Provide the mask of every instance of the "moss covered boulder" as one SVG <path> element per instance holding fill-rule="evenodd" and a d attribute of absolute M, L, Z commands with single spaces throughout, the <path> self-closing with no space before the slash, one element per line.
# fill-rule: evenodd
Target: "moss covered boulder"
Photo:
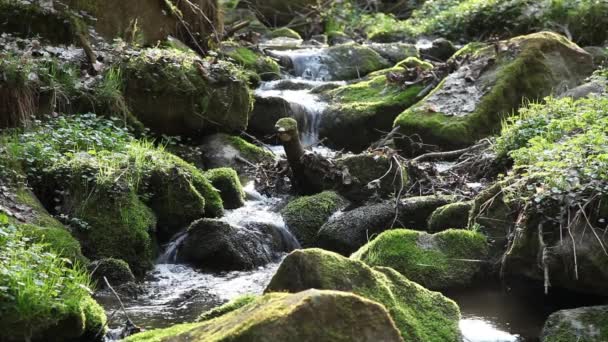
<path fill-rule="evenodd" d="M 388 44 L 376 43 L 372 43 L 368 45 L 368 46 L 390 62 L 390 63 L 395 64 L 409 57 L 415 57 L 419 58 L 420 56 L 418 49 L 415 44 L 401 43 L 392 43 Z"/>
<path fill-rule="evenodd" d="M 542 32 L 488 45 L 474 43 L 464 47 L 454 58 L 468 56 L 466 62 L 457 70 L 448 76 L 433 92 L 420 102 L 399 115 L 394 124 L 404 135 L 418 134 L 425 144 L 435 145 L 444 149 L 453 149 L 471 144 L 479 139 L 498 132 L 503 119 L 519 108 L 525 100 L 538 100 L 552 93 L 558 87 L 574 87 L 593 71 L 592 57 L 576 45 L 565 38 L 554 33 Z M 408 141 L 399 140 L 398 145 L 407 154 L 420 154 Z"/>
<path fill-rule="evenodd" d="M 204 175 L 219 192 L 225 209 L 235 209 L 243 206 L 245 202 L 245 193 L 242 186 L 236 171 L 230 168 L 219 168 L 206 171 Z"/>
<path fill-rule="evenodd" d="M 551 314 L 545 323 L 540 340 L 543 342 L 566 342 L 570 341 L 591 342 L 608 340 L 608 306 L 596 306 L 594 307 L 584 307 L 573 309 L 562 310 Z"/>
<path fill-rule="evenodd" d="M 458 307 L 454 302 L 438 293 L 430 291 L 411 281 L 392 269 L 381 267 L 371 268 L 358 261 L 348 259 L 336 254 L 317 249 L 296 250 L 284 260 L 265 292 L 280 292 L 285 291 L 296 293 L 310 288 L 351 292 L 384 305 L 390 314 L 405 341 L 431 342 L 436 341 L 460 341 L 460 335 L 458 324 L 460 313 Z"/>
<path fill-rule="evenodd" d="M 103 288 L 106 286 L 104 278 L 107 278 L 111 286 L 116 286 L 135 281 L 135 277 L 132 272 L 128 264 L 123 260 L 112 258 L 104 258 L 106 259 L 97 260 L 91 263 L 88 267 L 92 275 L 92 279 L 96 281 L 99 288 Z"/>
<path fill-rule="evenodd" d="M 418 283 L 427 288 L 434 290 L 442 290 L 463 287 L 470 285 L 476 275 L 480 272 L 482 263 L 487 259 L 487 243 L 485 238 L 482 234 L 466 230 L 457 230 L 451 229 L 432 235 L 422 232 L 403 229 L 395 229 L 383 233 L 353 254 L 351 258 L 361 261 L 371 266 L 380 266 L 393 268 L 409 279 Z"/>
<path fill-rule="evenodd" d="M 333 214 L 347 206 L 348 201 L 336 193 L 331 191 L 327 191 L 316 195 L 301 197 L 290 202 L 281 212 L 288 229 L 294 234 L 303 247 L 309 247 L 313 245 L 318 231 L 321 227 Z"/>
<path fill-rule="evenodd" d="M 428 232 L 439 232 L 451 228 L 467 228 L 469 221 L 469 214 L 473 204 L 469 202 L 458 202 L 456 203 L 451 203 L 436 209 L 429 218 L 428 225 Z"/>
<path fill-rule="evenodd" d="M 254 342 L 295 340 L 300 341 L 343 342 L 366 342 L 379 341 L 396 342 L 403 341 L 385 308 L 381 305 L 353 294 L 331 291 L 308 290 L 297 294 L 275 293 L 265 295 L 242 307 L 217 318 L 199 323 L 178 325 L 167 329 L 150 331 L 135 335 L 125 340 L 129 342 L 151 342 L 174 341 L 209 342 L 230 341 Z"/>
<path fill-rule="evenodd" d="M 255 51 L 252 49 L 233 42 L 225 42 L 220 48 L 221 54 L 234 60 L 237 64 L 254 73 L 254 77 L 260 80 L 266 81 L 275 80 L 280 78 L 280 66 L 276 61 L 260 52 Z"/>
<path fill-rule="evenodd" d="M 397 208 L 394 201 L 387 201 L 375 204 L 363 206 L 334 216 L 320 228 L 315 240 L 315 245 L 319 247 L 346 255 L 350 255 L 377 235 L 396 226 L 408 226 L 413 229 L 426 230 L 427 221 L 432 212 L 439 207 L 446 205 L 455 199 L 450 196 L 425 196 L 421 197 L 412 197 L 401 201 Z"/>
<path fill-rule="evenodd" d="M 200 147 L 203 152 L 203 164 L 208 169 L 227 167 L 231 167 L 240 174 L 245 174 L 248 168 L 253 164 L 270 161 L 274 159 L 274 155 L 270 151 L 249 142 L 240 137 L 220 133 L 205 137 Z"/>
<path fill-rule="evenodd" d="M 417 95 L 425 88 L 421 85 L 414 85 L 406 87 L 394 82 L 390 82 L 387 74 L 400 74 L 405 69 L 397 68 L 387 70 L 381 73 L 371 75 L 365 80 L 347 85 L 328 91 L 326 95 L 330 104 L 321 118 L 319 130 L 320 137 L 327 138 L 327 144 L 336 148 L 359 152 L 369 147 L 371 143 L 382 137 L 383 133 L 390 131 L 395 118 L 406 109 L 417 102 Z"/>
<path fill-rule="evenodd" d="M 124 60 L 122 71 L 125 82 L 125 98 L 134 115 L 147 127 L 159 134 L 194 136 L 203 132 L 211 132 L 219 130 L 226 132 L 242 131 L 246 129 L 252 102 L 252 96 L 248 88 L 246 76 L 239 68 L 229 62 L 218 60 L 201 59 L 195 53 L 169 49 L 154 48 L 145 50 Z"/>

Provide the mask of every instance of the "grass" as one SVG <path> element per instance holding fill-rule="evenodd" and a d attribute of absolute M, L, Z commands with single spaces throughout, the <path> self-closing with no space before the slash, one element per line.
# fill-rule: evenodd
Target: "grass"
<path fill-rule="evenodd" d="M 75 315 L 82 315 L 82 304 L 90 295 L 89 287 L 91 283 L 88 275 L 85 270 L 78 265 L 73 265 L 67 260 L 47 251 L 45 245 L 36 243 L 33 244 L 14 227 L 0 223 L 0 314 L 2 318 L 0 325 L 0 337 L 9 338 L 15 338 L 21 335 L 26 341 L 36 336 L 63 320 Z"/>

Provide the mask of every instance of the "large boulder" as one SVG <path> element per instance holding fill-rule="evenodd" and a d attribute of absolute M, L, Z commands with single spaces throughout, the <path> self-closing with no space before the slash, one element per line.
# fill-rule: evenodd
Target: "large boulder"
<path fill-rule="evenodd" d="M 308 79 L 329 81 L 336 80 L 350 80 L 359 78 L 368 75 L 369 73 L 390 67 L 392 64 L 371 48 L 363 45 L 355 44 L 344 44 L 322 49 L 307 49 L 287 51 L 282 52 L 276 51 L 274 53 L 281 58 L 283 64 L 288 63 L 287 67 L 293 69 L 292 72 L 295 76 L 303 77 Z"/>
<path fill-rule="evenodd" d="M 223 42 L 220 48 L 220 53 L 224 56 L 228 57 L 244 68 L 252 73 L 253 80 L 257 83 L 261 80 L 266 81 L 275 80 L 280 78 L 280 66 L 276 61 L 260 52 L 248 47 L 242 46 L 237 43 L 231 42 Z"/>
<path fill-rule="evenodd" d="M 472 43 L 466 46 L 456 54 L 455 59 L 465 61 L 456 71 L 451 74 L 429 95 L 425 99 L 401 114 L 395 121 L 394 126 L 407 136 L 416 135 L 420 137 L 423 143 L 437 146 L 443 149 L 453 149 L 471 144 L 479 139 L 495 133 L 500 129 L 502 120 L 519 108 L 524 100 L 539 100 L 556 90 L 556 85 L 565 88 L 576 86 L 593 71 L 593 62 L 589 54 L 565 38 L 554 33 L 541 32 L 491 44 Z M 409 141 L 398 139 L 398 145 L 406 154 L 417 154 L 421 152 Z"/>
<path fill-rule="evenodd" d="M 308 247 L 313 246 L 315 239 L 317 233 L 323 224 L 336 212 L 343 209 L 347 206 L 348 201 L 336 193 L 330 191 L 326 191 L 316 195 L 300 197 L 290 202 L 281 212 L 288 229 L 294 234 L 303 247 Z"/>
<path fill-rule="evenodd" d="M 129 337 L 125 342 L 179 341 L 200 342 L 232 341 L 237 342 L 298 341 L 343 342 L 373 342 L 377 341 L 396 342 L 403 341 L 394 323 L 382 305 L 353 294 L 334 291 L 307 290 L 296 294 L 274 293 L 265 295 L 238 309 L 225 314 L 217 318 L 198 323 L 178 325 L 167 329 L 154 330 Z"/>
<path fill-rule="evenodd" d="M 381 138 L 384 133 L 390 131 L 395 118 L 406 109 L 418 101 L 418 94 L 423 90 L 424 86 L 420 84 L 407 87 L 397 82 L 389 82 L 389 75 L 399 75 L 406 70 L 400 67 L 369 75 L 367 79 L 328 91 L 325 95 L 330 104 L 321 118 L 319 130 L 320 137 L 327 138 L 327 144 L 336 148 L 359 152 L 368 148 L 371 143 Z"/>
<path fill-rule="evenodd" d="M 398 209 L 395 205 L 395 201 L 388 201 L 360 207 L 334 216 L 322 226 L 317 235 L 315 245 L 319 247 L 346 255 L 353 253 L 372 239 L 376 235 L 397 226 L 406 226 L 412 229 L 425 230 L 427 225 L 427 220 L 434 210 L 453 201 L 453 196 L 424 196 L 422 197 L 413 197 L 400 201 Z"/>
<path fill-rule="evenodd" d="M 254 105 L 254 108 L 249 119 L 248 132 L 255 136 L 265 140 L 275 134 L 275 123 L 279 120 L 286 117 L 293 117 L 292 104 L 280 97 L 276 96 L 258 96 L 256 93 Z"/>
<path fill-rule="evenodd" d="M 177 257 L 179 261 L 190 263 L 202 268 L 218 270 L 248 270 L 265 265 L 275 260 L 283 253 L 290 252 L 295 246 L 282 238 L 283 234 L 274 230 L 281 228 L 268 225 L 252 225 L 245 227 L 235 226 L 223 221 L 215 219 L 201 219 L 193 223 L 188 229 L 185 237 L 177 248 Z"/>
<path fill-rule="evenodd" d="M 242 207 L 245 203 L 245 193 L 237 173 L 236 171 L 230 168 L 219 168 L 217 169 L 212 169 L 205 172 L 204 175 L 219 192 L 225 209 L 236 209 Z"/>
<path fill-rule="evenodd" d="M 388 44 L 376 43 L 372 43 L 368 45 L 368 46 L 390 62 L 395 64 L 407 58 L 412 57 L 420 57 L 420 55 L 416 45 L 412 44 L 404 43 L 392 43 Z"/>
<path fill-rule="evenodd" d="M 474 279 L 480 272 L 482 263 L 487 259 L 487 246 L 486 239 L 482 234 L 467 230 L 447 230 L 433 235 L 423 232 L 401 229 L 395 229 L 383 233 L 360 249 L 351 256 L 354 260 L 359 260 L 370 266 L 381 266 L 393 268 L 411 280 L 416 282 L 427 288 L 434 290 L 444 290 L 452 288 L 460 288 L 470 285 Z"/>
<path fill-rule="evenodd" d="M 392 269 L 381 267 L 371 268 L 358 261 L 351 260 L 336 254 L 317 249 L 295 251 L 286 257 L 268 286 L 265 292 L 288 292 L 295 293 L 313 288 L 318 289 L 352 292 L 380 303 L 386 307 L 405 341 L 419 342 L 460 341 L 460 335 L 458 324 L 460 317 L 458 306 L 454 302 L 438 293 L 430 291 L 411 281 Z"/>
<path fill-rule="evenodd" d="M 207 133 L 217 131 L 238 132 L 246 129 L 252 105 L 252 96 L 242 72 L 234 65 L 225 61 L 202 59 L 192 52 L 184 52 L 176 50 L 152 48 L 143 50 L 136 54 L 127 58 L 123 63 L 122 73 L 125 81 L 125 99 L 133 114 L 147 127 L 157 134 L 195 136 L 203 132 Z"/>
<path fill-rule="evenodd" d="M 566 342 L 570 341 L 591 342 L 608 340 L 608 306 L 596 306 L 592 307 L 583 307 L 558 311 L 550 315 L 544 325 L 541 337 L 541 342 Z"/>

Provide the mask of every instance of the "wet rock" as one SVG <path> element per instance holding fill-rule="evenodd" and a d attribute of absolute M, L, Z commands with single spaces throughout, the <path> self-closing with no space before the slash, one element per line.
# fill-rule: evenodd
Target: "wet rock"
<path fill-rule="evenodd" d="M 246 129 L 251 107 L 251 95 L 245 78 L 238 72 L 238 68 L 229 62 L 221 61 L 202 60 L 195 53 L 153 48 L 141 50 L 138 54 L 126 59 L 123 64 L 123 74 L 125 81 L 125 99 L 133 113 L 144 125 L 156 133 L 170 135 L 197 136 L 202 132 L 213 132 L 219 130 L 225 132 L 232 132 Z"/>
<path fill-rule="evenodd" d="M 470 286 L 474 279 L 482 269 L 482 264 L 486 259 L 488 250 L 486 240 L 482 234 L 467 230 L 459 230 L 451 229 L 433 235 L 423 232 L 401 229 L 396 229 L 384 232 L 353 254 L 352 259 L 361 261 L 372 267 L 376 266 L 389 267 L 403 274 L 406 278 L 432 290 L 442 290 Z"/>
<path fill-rule="evenodd" d="M 254 164 L 274 159 L 274 157 L 271 152 L 250 143 L 239 137 L 222 134 L 215 134 L 209 136 L 204 139 L 200 147 L 203 152 L 203 164 L 209 169 L 213 168 L 230 167 L 234 169 L 240 174 L 246 174 L 250 162 Z"/>
<path fill-rule="evenodd" d="M 210 181 L 213 186 L 218 189 L 225 209 L 236 209 L 243 206 L 245 202 L 245 193 L 236 171 L 230 168 L 219 168 L 209 170 L 204 173 L 205 177 Z"/>
<path fill-rule="evenodd" d="M 444 38 L 439 38 L 431 41 L 431 46 L 427 48 L 421 49 L 420 53 L 424 58 L 433 60 L 438 61 L 446 61 L 456 53 L 458 49 L 454 45 L 452 42 Z"/>
<path fill-rule="evenodd" d="M 163 330 L 153 330 L 130 337 L 125 341 L 130 342 L 147 341 L 166 338 L 176 341 L 200 342 L 214 340 L 228 340 L 238 342 L 286 341 L 355 342 L 373 342 L 377 341 L 398 342 L 403 340 L 385 308 L 380 304 L 349 293 L 332 291 L 308 290 L 295 294 L 275 293 L 267 294 L 240 308 L 215 319 L 195 324 L 179 325 Z"/>
<path fill-rule="evenodd" d="M 395 121 L 395 127 L 399 127 L 400 132 L 408 136 L 415 134 L 420 137 L 423 143 L 437 146 L 442 149 L 453 149 L 471 144 L 479 139 L 497 132 L 500 128 L 502 119 L 516 111 L 521 105 L 523 99 L 540 99 L 556 90 L 555 86 L 572 87 L 577 85 L 593 71 L 591 56 L 576 45 L 563 37 L 553 33 L 541 32 L 493 44 L 469 44 L 458 53 L 456 59 L 468 55 L 468 60 L 449 76 L 425 99 L 401 114 Z M 412 155 L 418 154 L 425 150 L 409 140 L 398 139 L 398 146 L 404 153 Z"/>
<path fill-rule="evenodd" d="M 469 215 L 472 205 L 470 202 L 459 202 L 455 203 L 449 204 L 436 209 L 431 215 L 429 219 L 428 228 L 428 232 L 439 232 L 451 228 L 467 228 L 469 221 Z"/>
<path fill-rule="evenodd" d="M 291 104 L 283 98 L 276 96 L 270 96 L 266 97 L 260 96 L 255 96 L 255 102 L 253 111 L 249 120 L 248 132 L 259 138 L 269 137 L 275 134 L 275 130 L 274 125 L 279 119 L 287 117 L 293 117 L 293 112 Z"/>
<path fill-rule="evenodd" d="M 318 249 L 297 250 L 286 257 L 268 286 L 265 292 L 286 291 L 294 293 L 312 288 L 327 290 L 347 291 L 378 302 L 386 307 L 405 341 L 415 341 L 420 342 L 437 340 L 446 341 L 460 341 L 458 325 L 460 315 L 458 307 L 454 302 L 438 293 L 432 292 L 409 280 L 397 272 L 389 268 L 379 267 L 371 268 L 360 262 L 346 258 L 336 254 Z"/>
<path fill-rule="evenodd" d="M 316 246 L 346 255 L 353 253 L 377 235 L 396 226 L 404 226 L 412 229 L 425 230 L 427 225 L 427 220 L 434 210 L 453 201 L 451 196 L 427 196 L 408 198 L 401 201 L 397 211 L 393 200 L 361 207 L 335 216 L 322 226 L 317 235 Z"/>
<path fill-rule="evenodd" d="M 608 339 L 608 306 L 596 306 L 594 307 L 584 307 L 558 311 L 550 315 L 544 326 L 540 340 L 543 342 L 589 341 L 587 342 L 598 341 L 603 341 Z"/>
<path fill-rule="evenodd" d="M 285 52 L 274 52 L 280 56 L 287 56 L 289 59 L 289 65 L 283 65 L 287 67 L 292 66 L 294 75 L 308 79 L 329 81 L 336 80 L 350 80 L 363 77 L 372 72 L 390 67 L 391 63 L 367 46 L 356 44 L 343 44 L 321 49 L 311 49 L 296 50 Z"/>
<path fill-rule="evenodd" d="M 223 221 L 212 219 L 203 219 L 194 222 L 187 230 L 187 236 L 178 248 L 177 256 L 179 261 L 186 262 L 205 269 L 220 270 L 249 270 L 269 263 L 275 260 L 281 253 L 289 251 L 287 246 L 283 246 L 283 241 L 276 241 L 282 236 L 274 235 L 269 225 L 258 226 L 238 227 Z"/>
<path fill-rule="evenodd" d="M 271 34 L 272 30 L 259 20 L 256 15 L 252 10 L 245 8 L 235 8 L 227 11 L 223 11 L 224 23 L 225 28 L 229 28 L 238 23 L 243 22 L 248 22 L 249 24 L 245 27 L 236 31 L 235 34 L 248 34 L 249 32 L 253 32 L 261 36 L 265 36 Z"/>
<path fill-rule="evenodd" d="M 303 40 L 299 33 L 287 27 L 283 27 L 274 30 L 268 35 L 272 38 L 287 38 L 299 40 Z"/>
<path fill-rule="evenodd" d="M 105 288 L 106 286 L 104 278 L 106 278 L 112 287 L 135 281 L 135 277 L 132 272 L 128 264 L 123 260 L 111 258 L 106 258 L 92 262 L 88 267 L 91 274 L 92 279 L 95 280 L 100 288 Z"/>
<path fill-rule="evenodd" d="M 334 192 L 328 191 L 316 195 L 300 197 L 290 202 L 281 212 L 287 227 L 296 237 L 303 247 L 309 247 L 313 245 L 317 233 L 323 224 L 336 212 L 346 207 L 348 201 Z"/>
<path fill-rule="evenodd" d="M 391 43 L 387 44 L 377 43 L 374 43 L 367 45 L 372 49 L 393 64 L 395 64 L 409 57 L 415 57 L 419 58 L 420 56 L 419 52 L 415 45 L 406 43 Z"/>

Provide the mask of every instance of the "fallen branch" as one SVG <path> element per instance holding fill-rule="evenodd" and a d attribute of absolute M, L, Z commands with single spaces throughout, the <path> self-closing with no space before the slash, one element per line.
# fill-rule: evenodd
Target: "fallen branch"
<path fill-rule="evenodd" d="M 490 143 L 486 140 L 484 140 L 479 143 L 475 145 L 462 149 L 452 151 L 442 152 L 432 152 L 424 154 L 412 159 L 411 162 L 435 161 L 440 160 L 454 160 L 458 158 L 464 154 L 487 146 Z"/>

